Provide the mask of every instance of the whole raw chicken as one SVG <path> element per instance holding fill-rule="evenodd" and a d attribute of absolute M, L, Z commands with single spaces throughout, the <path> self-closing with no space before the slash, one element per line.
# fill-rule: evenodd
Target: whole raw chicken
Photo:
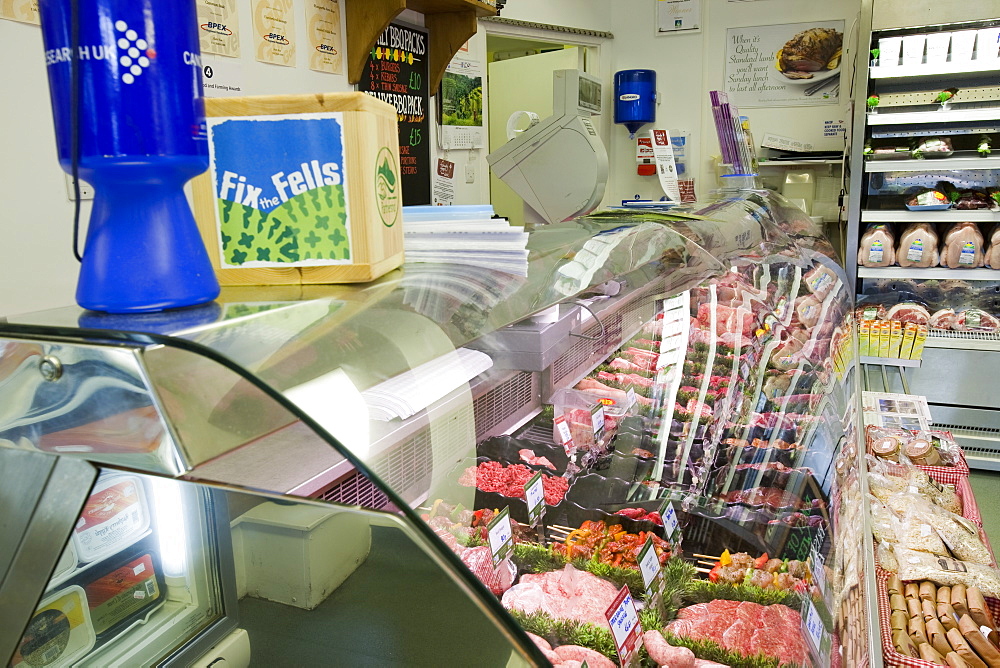
<path fill-rule="evenodd" d="M 940 260 L 941 265 L 951 268 L 972 268 L 981 267 L 985 265 L 984 239 L 976 224 L 971 222 L 961 222 L 956 224 L 945 234 L 944 245 Z"/>
<path fill-rule="evenodd" d="M 986 254 L 985 260 L 986 266 L 996 269 L 1000 269 L 1000 223 L 993 228 L 989 236 L 989 245 Z"/>
<path fill-rule="evenodd" d="M 931 223 L 912 223 L 906 227 L 900 237 L 896 257 L 898 264 L 902 267 L 918 267 L 923 268 L 937 266 L 940 258 L 938 248 L 938 236 Z"/>
<path fill-rule="evenodd" d="M 813 73 L 827 68 L 830 61 L 842 47 L 843 34 L 834 29 L 824 28 L 811 28 L 797 34 L 783 46 L 779 59 L 780 70 L 787 78 L 804 79 L 813 78 Z"/>
<path fill-rule="evenodd" d="M 869 267 L 886 267 L 895 264 L 896 258 L 894 247 L 895 238 L 889 225 L 879 224 L 873 224 L 868 227 L 861 237 L 858 255 L 858 265 Z"/>

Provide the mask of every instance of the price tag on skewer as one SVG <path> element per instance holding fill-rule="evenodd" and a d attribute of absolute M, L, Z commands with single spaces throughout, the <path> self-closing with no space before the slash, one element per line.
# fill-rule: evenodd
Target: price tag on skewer
<path fill-rule="evenodd" d="M 661 517 L 663 521 L 666 536 L 669 542 L 675 546 L 680 542 L 679 521 L 675 510 L 671 502 L 667 501 L 663 507 L 661 513 Z"/>
<path fill-rule="evenodd" d="M 509 508 L 508 506 L 488 523 L 487 527 L 489 544 L 491 551 L 493 568 L 495 569 L 513 550 L 513 536 Z"/>
<path fill-rule="evenodd" d="M 647 604 L 657 604 L 660 591 L 661 565 L 653 543 L 652 538 L 648 538 L 638 555 L 638 563 L 647 597 Z"/>
<path fill-rule="evenodd" d="M 554 421 L 559 436 L 560 442 L 568 456 L 571 455 L 575 450 L 570 428 L 566 416 L 558 416 Z"/>
<path fill-rule="evenodd" d="M 612 605 L 605 612 L 622 666 L 628 666 L 637 657 L 641 642 L 641 632 L 638 616 L 633 599 L 627 586 L 623 586 Z"/>
<path fill-rule="evenodd" d="M 539 521 L 544 515 L 546 507 L 544 496 L 544 489 L 542 475 L 541 471 L 537 471 L 524 486 L 525 496 L 528 511 L 529 525 L 533 527 L 537 525 Z"/>

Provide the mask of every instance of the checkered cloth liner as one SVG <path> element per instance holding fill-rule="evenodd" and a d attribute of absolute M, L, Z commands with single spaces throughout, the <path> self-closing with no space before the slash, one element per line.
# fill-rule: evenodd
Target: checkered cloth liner
<path fill-rule="evenodd" d="M 929 476 L 941 484 L 952 485 L 957 484 L 959 478 L 968 478 L 970 471 L 963 451 L 959 450 L 959 460 L 954 466 L 928 466 L 916 465 L 921 469 L 928 473 Z M 875 439 L 872 435 L 874 430 L 879 428 L 873 425 L 868 425 L 865 432 L 866 438 L 866 452 L 873 455 L 872 444 Z M 950 432 L 943 431 L 948 437 L 954 440 Z"/>
<path fill-rule="evenodd" d="M 893 574 L 878 567 L 876 569 L 877 599 L 882 646 L 884 662 L 888 666 L 905 666 L 919 668 L 933 668 L 936 664 L 921 659 L 909 657 L 898 653 L 892 643 L 890 624 L 890 605 L 889 598 L 886 588 L 886 581 Z M 986 597 L 986 602 L 995 620 L 1000 618 L 1000 600 Z"/>

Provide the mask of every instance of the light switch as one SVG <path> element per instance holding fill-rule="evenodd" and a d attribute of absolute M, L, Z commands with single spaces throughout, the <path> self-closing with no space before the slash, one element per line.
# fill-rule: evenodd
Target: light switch
<path fill-rule="evenodd" d="M 80 199 L 83 200 L 94 199 L 94 188 L 88 183 L 82 180 L 79 181 L 80 190 Z M 71 174 L 65 174 L 65 179 L 67 190 L 67 196 L 70 201 L 74 201 L 74 195 L 73 180 Z"/>

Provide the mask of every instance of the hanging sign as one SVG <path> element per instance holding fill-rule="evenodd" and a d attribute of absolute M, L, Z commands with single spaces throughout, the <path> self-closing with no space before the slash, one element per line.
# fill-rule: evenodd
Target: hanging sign
<path fill-rule="evenodd" d="M 391 104 L 397 109 L 400 155 L 402 197 L 404 206 L 431 204 L 430 130 L 428 113 L 429 97 L 429 35 L 424 29 L 392 22 L 378 39 L 370 54 L 357 88 Z"/>

